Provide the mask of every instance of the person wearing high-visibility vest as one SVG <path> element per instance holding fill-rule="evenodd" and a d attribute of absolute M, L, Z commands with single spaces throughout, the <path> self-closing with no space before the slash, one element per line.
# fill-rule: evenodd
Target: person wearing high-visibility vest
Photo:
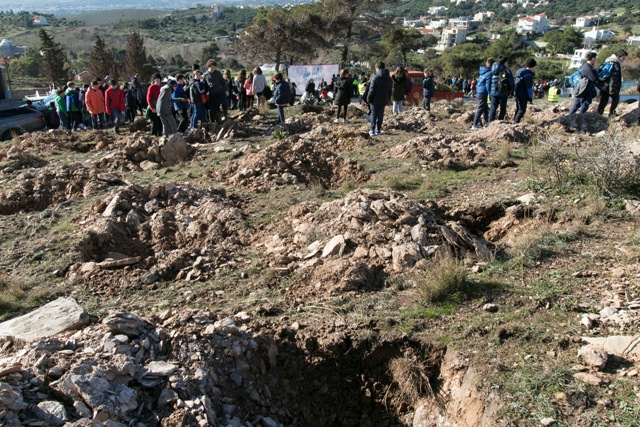
<path fill-rule="evenodd" d="M 555 103 L 559 102 L 559 99 L 560 89 L 555 85 L 549 89 L 548 94 L 548 102 L 552 102 Z"/>

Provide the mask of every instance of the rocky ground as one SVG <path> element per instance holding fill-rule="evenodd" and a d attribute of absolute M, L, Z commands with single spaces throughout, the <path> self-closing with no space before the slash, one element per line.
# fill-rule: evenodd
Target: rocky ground
<path fill-rule="evenodd" d="M 637 380 L 640 357 L 640 136 L 637 104 L 620 106 L 621 116 L 610 120 L 593 113 L 566 118 L 567 104 L 551 105 L 542 100 L 533 105 L 523 123 L 495 122 L 480 131 L 471 131 L 472 105 L 437 103 L 430 114 L 414 107 L 386 119 L 383 136 L 369 137 L 363 110 L 350 108 L 349 123 L 333 124 L 332 108 L 297 106 L 289 110 L 286 125 L 276 125 L 275 114 L 252 110 L 183 136 L 151 138 L 140 120 L 125 134 L 48 132 L 25 135 L 0 148 L 0 318 L 8 321 L 0 325 L 0 425 L 135 426 L 507 426 L 640 426 L 640 385 Z"/>

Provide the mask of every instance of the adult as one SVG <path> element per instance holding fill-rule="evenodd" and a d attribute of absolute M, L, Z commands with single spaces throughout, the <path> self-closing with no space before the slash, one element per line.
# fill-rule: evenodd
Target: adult
<path fill-rule="evenodd" d="M 93 129 L 96 130 L 102 129 L 106 126 L 105 119 L 105 106 L 104 95 L 100 89 L 98 80 L 93 80 L 91 86 L 85 96 L 85 104 L 90 116 Z"/>
<path fill-rule="evenodd" d="M 266 79 L 260 67 L 255 67 L 253 71 L 253 78 L 252 82 L 254 95 L 257 99 L 257 106 L 259 107 L 267 102 L 263 94 L 266 88 L 267 84 Z"/>
<path fill-rule="evenodd" d="M 601 83 L 600 92 L 600 100 L 597 111 L 602 116 L 610 98 L 611 98 L 611 104 L 609 112 L 609 117 L 612 117 L 616 116 L 616 109 L 619 103 L 620 97 L 620 92 L 622 80 L 622 70 L 621 61 L 629 55 L 626 51 L 621 49 L 606 59 L 604 63 L 611 62 L 611 68 L 609 76 Z"/>
<path fill-rule="evenodd" d="M 348 106 L 351 101 L 351 93 L 352 85 L 348 77 L 348 72 L 346 69 L 342 69 L 339 74 L 339 79 L 335 85 L 337 90 L 335 100 L 337 107 L 337 113 L 336 118 L 334 122 L 338 124 L 340 117 L 342 109 L 343 111 L 343 122 L 347 124 L 347 112 Z"/>
<path fill-rule="evenodd" d="M 123 89 L 125 93 L 125 122 L 129 122 L 133 123 L 135 119 L 137 108 L 137 99 L 135 91 L 132 86 L 131 82 L 125 82 Z"/>
<path fill-rule="evenodd" d="M 161 121 L 163 128 L 163 135 L 168 136 L 177 133 L 177 123 L 174 115 L 172 111 L 172 95 L 178 84 L 175 80 L 171 79 L 165 85 L 161 87 L 156 106 L 157 113 Z"/>
<path fill-rule="evenodd" d="M 179 120 L 177 128 L 178 132 L 185 132 L 189 124 L 188 108 L 187 95 L 184 89 L 186 82 L 185 75 L 180 73 L 176 75 L 176 81 L 177 85 L 172 94 L 172 98 L 174 102 L 174 109 Z"/>
<path fill-rule="evenodd" d="M 431 104 L 431 99 L 434 95 L 435 91 L 434 78 L 434 74 L 432 69 L 424 69 L 424 78 L 422 83 L 423 93 L 423 100 L 422 105 L 425 110 L 430 112 Z"/>
<path fill-rule="evenodd" d="M 152 82 L 147 91 L 146 100 L 148 106 L 147 111 L 147 115 L 151 122 L 151 135 L 156 136 L 162 135 L 162 123 L 157 113 L 156 106 L 162 85 L 161 84 L 162 78 L 160 73 L 155 73 L 152 78 Z"/>
<path fill-rule="evenodd" d="M 211 119 L 219 123 L 221 122 L 220 111 L 221 106 L 228 95 L 228 89 L 225 81 L 221 73 L 217 68 L 217 63 L 214 59 L 209 59 L 206 64 L 208 70 L 203 74 L 203 78 L 209 89 L 209 107 Z"/>
<path fill-rule="evenodd" d="M 247 92 L 245 87 L 245 83 L 247 80 L 247 74 L 246 70 L 242 69 L 239 74 L 237 78 L 235 83 L 236 89 L 238 96 L 238 109 L 243 112 L 246 111 L 247 101 Z"/>
<path fill-rule="evenodd" d="M 144 108 L 146 107 L 144 91 L 142 86 L 139 80 L 139 74 L 136 73 L 131 79 L 131 87 L 135 94 L 136 100 L 136 106 L 140 114 L 144 116 Z"/>
<path fill-rule="evenodd" d="M 202 80 L 202 73 L 197 69 L 192 76 L 192 82 L 189 88 L 190 92 L 191 108 L 191 128 L 196 129 L 199 121 L 200 124 L 204 123 L 205 117 L 205 107 L 208 101 L 207 91 L 204 83 Z"/>
<path fill-rule="evenodd" d="M 516 111 L 514 117 L 514 122 L 519 123 L 526 113 L 528 103 L 533 103 L 534 74 L 533 70 L 537 64 L 534 58 L 529 58 L 526 62 L 525 67 L 520 69 L 516 72 L 514 94 L 516 101 Z"/>
<path fill-rule="evenodd" d="M 105 112 L 113 116 L 114 126 L 114 130 L 116 134 L 119 134 L 119 130 L 126 107 L 126 102 L 124 90 L 120 88 L 116 79 L 110 79 L 110 86 L 105 93 Z"/>
<path fill-rule="evenodd" d="M 57 96 L 55 102 L 56 112 L 58 116 L 60 125 L 59 126 L 60 128 L 69 129 L 69 121 L 66 104 L 65 88 L 61 88 L 56 91 Z"/>
<path fill-rule="evenodd" d="M 279 123 L 285 123 L 284 107 L 289 104 L 291 96 L 291 91 L 290 86 L 288 82 L 284 81 L 283 74 L 279 72 L 274 77 L 275 85 L 275 89 L 273 95 L 274 101 L 277 107 L 279 118 Z"/>
<path fill-rule="evenodd" d="M 402 112 L 402 104 L 405 98 L 406 93 L 407 81 L 407 77 L 403 68 L 398 66 L 395 71 L 394 75 L 392 77 L 392 96 L 393 100 L 392 109 L 392 113 L 395 114 Z"/>
<path fill-rule="evenodd" d="M 581 81 L 574 88 L 573 94 L 574 99 L 568 115 L 572 115 L 577 112 L 582 114 L 586 112 L 596 94 L 596 89 L 598 81 L 597 71 L 593 68 L 596 60 L 596 53 L 592 52 L 588 52 L 585 57 L 586 61 L 580 70 Z"/>
<path fill-rule="evenodd" d="M 74 82 L 70 81 L 67 84 L 67 89 L 65 93 L 66 99 L 66 111 L 69 119 L 67 124 L 67 128 L 72 131 L 80 129 L 80 125 L 82 124 L 82 107 L 79 100 L 79 94 L 76 90 Z"/>
<path fill-rule="evenodd" d="M 385 67 L 384 62 L 380 61 L 376 65 L 376 73 L 372 79 L 367 96 L 367 101 L 371 107 L 371 119 L 370 136 L 381 134 L 385 108 L 391 97 L 392 81 L 389 71 Z"/>
<path fill-rule="evenodd" d="M 514 87 L 514 79 L 511 71 L 508 66 L 508 56 L 499 55 L 498 62 L 495 62 L 492 66 L 491 90 L 490 93 L 491 105 L 489 115 L 489 122 L 494 121 L 497 115 L 498 120 L 504 120 L 506 115 L 507 107 L 507 100 Z M 499 107 L 500 113 L 497 113 Z"/>
<path fill-rule="evenodd" d="M 227 114 L 227 110 L 234 110 L 237 106 L 237 92 L 235 82 L 231 74 L 231 69 L 226 69 L 223 77 L 224 77 L 225 82 L 228 89 L 227 93 L 226 102 L 223 102 L 223 111 L 226 116 Z"/>
<path fill-rule="evenodd" d="M 480 129 L 480 119 L 482 116 L 484 127 L 489 123 L 489 114 L 488 99 L 491 89 L 492 71 L 492 67 L 495 61 L 493 57 L 489 57 L 484 66 L 480 66 L 478 80 L 477 78 L 476 92 L 478 99 L 478 105 L 474 117 L 473 124 L 471 129 Z"/>

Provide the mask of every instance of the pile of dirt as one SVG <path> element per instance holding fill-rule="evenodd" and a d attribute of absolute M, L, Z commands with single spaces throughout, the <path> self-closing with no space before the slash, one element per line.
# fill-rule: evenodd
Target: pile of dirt
<path fill-rule="evenodd" d="M 0 169 L 5 173 L 12 173 L 17 170 L 31 168 L 40 168 L 47 165 L 48 161 L 40 157 L 30 153 L 18 146 L 12 146 L 7 150 L 0 153 Z"/>
<path fill-rule="evenodd" d="M 582 132 L 592 134 L 594 134 L 608 129 L 609 125 L 608 119 L 604 117 L 596 112 L 587 112 L 583 114 L 574 114 L 570 116 L 562 116 L 553 122 L 556 123 L 562 127 L 567 132 Z"/>
<path fill-rule="evenodd" d="M 499 143 L 507 142 L 512 143 L 529 144 L 537 129 L 537 126 L 523 123 L 513 123 L 502 121 L 493 121 L 485 128 L 471 134 L 469 138 L 484 141 L 489 141 Z"/>
<path fill-rule="evenodd" d="M 111 144 L 113 137 L 103 132 L 90 131 L 82 132 L 71 132 L 59 129 L 47 132 L 39 132 L 31 133 L 20 136 L 20 141 L 16 144 L 23 149 L 32 149 L 37 151 L 55 149 L 62 149 L 76 152 L 85 153 L 96 149 L 100 150 L 105 148 Z"/>
<path fill-rule="evenodd" d="M 412 201 L 402 194 L 389 190 L 356 190 L 343 199 L 319 205 L 311 203 L 299 205 L 291 209 L 285 217 L 285 224 L 276 224 L 274 230 L 278 234 L 271 234 L 262 241 L 272 265 L 304 270 L 310 275 L 311 292 L 318 292 L 325 296 L 326 291 L 374 290 L 383 288 L 386 274 L 390 272 L 400 273 L 409 270 L 422 260 L 429 259 L 437 253 L 463 257 L 486 259 L 490 257 L 489 243 L 474 235 L 459 223 L 445 220 L 434 211 L 435 205 Z"/>
<path fill-rule="evenodd" d="M 97 202 L 88 216 L 81 221 L 84 225 L 84 236 L 78 248 L 82 261 L 69 268 L 68 276 L 73 279 L 86 278 L 93 292 L 117 293 L 133 283 L 151 284 L 159 280 L 203 280 L 213 275 L 220 269 L 234 264 L 237 250 L 248 244 L 250 233 L 243 214 L 234 201 L 226 197 L 224 190 L 194 188 L 189 185 L 177 185 L 169 183 L 165 185 L 129 186 L 119 190 L 107 199 Z"/>
<path fill-rule="evenodd" d="M 384 120 L 383 127 L 386 129 L 402 130 L 408 132 L 425 132 L 435 130 L 435 125 L 433 117 L 430 112 L 420 108 L 410 108 L 398 114 L 386 114 Z"/>
<path fill-rule="evenodd" d="M 327 149 L 335 151 L 349 151 L 373 145 L 373 142 L 369 135 L 367 130 L 336 124 L 331 125 L 315 125 L 312 130 L 306 134 L 301 136 L 302 139 L 311 141 Z"/>
<path fill-rule="evenodd" d="M 124 184 L 119 176 L 76 164 L 71 164 L 55 169 L 44 169 L 36 174 L 29 171 L 19 174 L 15 179 L 18 183 L 17 187 L 6 191 L 0 195 L 0 215 L 9 215 L 22 211 L 26 212 L 41 211 L 51 206 L 65 202 L 75 198 L 86 197 L 102 191 L 111 186 Z"/>
<path fill-rule="evenodd" d="M 119 139 L 110 145 L 115 150 L 100 159 L 96 164 L 97 169 L 109 171 L 120 170 L 125 171 L 154 170 L 175 165 L 186 161 L 193 156 L 195 150 L 185 139 L 182 135 L 176 134 L 169 137 L 155 137 L 140 132 Z"/>
<path fill-rule="evenodd" d="M 426 167 L 443 167 L 457 169 L 461 169 L 467 167 L 475 167 L 484 164 L 487 158 L 487 151 L 486 147 L 481 138 L 475 141 L 461 140 L 450 135 L 442 133 L 431 133 L 427 135 L 414 138 L 406 142 L 399 144 L 392 148 L 386 153 L 389 157 L 396 158 L 401 158 L 418 157 Z"/>
<path fill-rule="evenodd" d="M 166 311 L 146 320 L 131 312 L 117 312 L 81 330 L 25 344 L 7 341 L 0 351 L 3 375 L 0 385 L 3 407 L 0 421 L 6 426 L 35 425 L 100 425 L 210 426 L 355 425 L 364 426 L 397 425 L 413 416 L 414 404 L 440 387 L 439 375 L 445 348 L 404 337 L 383 339 L 372 329 L 366 335 L 358 331 L 357 325 L 331 324 L 320 330 L 297 322 L 283 325 L 280 321 L 256 320 L 244 310 L 228 317 L 219 317 L 207 311 Z M 459 377 L 466 369 L 458 367 Z M 408 396 L 407 387 L 414 391 Z"/>
<path fill-rule="evenodd" d="M 261 151 L 250 154 L 237 161 L 231 162 L 223 169 L 214 173 L 216 178 L 224 180 L 231 184 L 249 188 L 258 192 L 267 192 L 275 187 L 294 184 L 315 185 L 320 185 L 324 188 L 335 188 L 341 185 L 345 180 L 351 180 L 356 183 L 363 183 L 370 177 L 357 162 L 343 158 L 321 146 L 319 141 L 312 142 L 305 138 L 292 137 L 283 139 Z"/>

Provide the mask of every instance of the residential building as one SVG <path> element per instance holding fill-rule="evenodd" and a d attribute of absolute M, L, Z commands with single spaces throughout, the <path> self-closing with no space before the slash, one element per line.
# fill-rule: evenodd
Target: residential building
<path fill-rule="evenodd" d="M 542 14 L 538 14 L 533 16 L 527 16 L 519 18 L 516 30 L 519 33 L 535 33 L 540 34 L 544 33 L 549 30 L 550 26 L 548 21 L 546 15 Z"/>
<path fill-rule="evenodd" d="M 591 52 L 597 53 L 598 52 L 590 49 L 576 49 L 573 56 L 570 61 L 568 69 L 576 69 L 581 68 L 586 61 L 586 55 Z"/>
<path fill-rule="evenodd" d="M 432 15 L 442 14 L 448 10 L 448 8 L 443 6 L 434 6 L 428 8 L 428 12 L 431 16 Z"/>
<path fill-rule="evenodd" d="M 0 43 L 0 58 L 12 58 L 24 54 L 26 48 L 23 46 L 13 46 L 12 42 L 7 39 L 3 39 Z"/>
<path fill-rule="evenodd" d="M 506 9 L 510 9 L 514 7 L 515 7 L 515 3 L 509 2 L 505 2 L 501 4 L 502 7 Z"/>
<path fill-rule="evenodd" d="M 48 22 L 46 17 L 37 15 L 38 16 L 34 16 L 33 21 L 33 25 L 38 26 L 48 26 Z"/>
<path fill-rule="evenodd" d="M 576 21 L 574 25 L 576 27 L 590 27 L 598 25 L 599 20 L 599 16 L 595 15 L 591 15 L 589 16 L 583 16 L 576 18 Z"/>
<path fill-rule="evenodd" d="M 627 44 L 630 46 L 640 46 L 640 36 L 630 36 L 627 40 Z"/>
<path fill-rule="evenodd" d="M 463 17 L 453 18 L 449 19 L 448 24 L 449 26 L 469 29 L 473 26 L 472 21 L 470 17 L 468 16 L 461 16 Z"/>
<path fill-rule="evenodd" d="M 446 48 L 455 46 L 464 43 L 466 40 L 467 34 L 468 32 L 466 28 L 456 27 L 446 27 L 442 32 L 440 40 L 436 48 L 438 50 L 445 50 Z"/>
<path fill-rule="evenodd" d="M 611 39 L 616 36 L 611 30 L 607 29 L 603 29 L 599 30 L 595 28 L 592 30 L 584 33 L 584 38 L 585 44 L 590 45 L 598 41 L 606 41 Z"/>
<path fill-rule="evenodd" d="M 495 12 L 491 11 L 486 11 L 488 12 L 482 12 L 476 13 L 473 17 L 473 21 L 481 22 L 485 20 L 486 19 L 493 20 L 495 17 Z"/>
<path fill-rule="evenodd" d="M 431 29 L 436 29 L 443 28 L 447 25 L 447 21 L 446 19 L 443 19 L 439 20 L 433 20 L 425 27 Z"/>

